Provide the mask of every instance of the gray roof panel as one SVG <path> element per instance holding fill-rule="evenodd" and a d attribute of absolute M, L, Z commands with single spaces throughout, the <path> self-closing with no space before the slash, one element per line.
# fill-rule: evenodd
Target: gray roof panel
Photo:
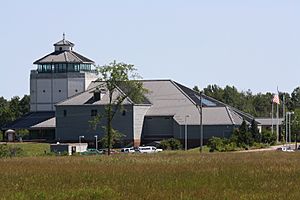
<path fill-rule="evenodd" d="M 94 64 L 94 61 L 91 60 L 73 51 L 55 51 L 35 61 L 33 64 L 39 64 L 56 63 L 77 63 L 90 64 Z"/>

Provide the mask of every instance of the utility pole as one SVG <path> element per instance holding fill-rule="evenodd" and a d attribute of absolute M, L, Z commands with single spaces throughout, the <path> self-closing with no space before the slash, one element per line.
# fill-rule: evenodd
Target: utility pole
<path fill-rule="evenodd" d="M 187 119 L 189 116 L 190 115 L 186 115 L 185 118 L 185 151 L 187 151 L 187 144 L 188 146 L 187 137 L 188 137 L 187 134 Z"/>
<path fill-rule="evenodd" d="M 203 113 L 202 98 L 202 93 L 203 93 L 201 90 L 200 95 L 200 153 L 202 153 L 203 143 Z"/>

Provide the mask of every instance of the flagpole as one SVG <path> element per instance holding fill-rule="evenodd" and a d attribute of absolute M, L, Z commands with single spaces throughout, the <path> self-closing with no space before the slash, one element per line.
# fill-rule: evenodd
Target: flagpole
<path fill-rule="evenodd" d="M 286 119 L 285 116 L 286 118 L 285 105 L 285 94 L 283 94 L 283 104 L 282 102 L 283 106 L 283 113 L 282 118 L 284 119 Z M 283 137 L 282 142 L 284 139 L 284 135 L 283 128 L 284 124 L 282 122 L 282 129 Z M 286 122 L 285 128 L 287 131 L 287 121 L 285 120 Z"/>
<path fill-rule="evenodd" d="M 272 124 L 271 128 L 272 134 L 272 136 L 274 132 L 273 127 L 273 118 L 274 114 L 273 116 L 274 108 L 274 104 L 272 100 L 272 111 L 271 115 L 272 121 L 271 119 Z"/>
<path fill-rule="evenodd" d="M 277 104 L 277 111 L 276 115 L 277 119 L 276 129 L 277 137 L 277 144 L 279 141 L 279 104 Z"/>

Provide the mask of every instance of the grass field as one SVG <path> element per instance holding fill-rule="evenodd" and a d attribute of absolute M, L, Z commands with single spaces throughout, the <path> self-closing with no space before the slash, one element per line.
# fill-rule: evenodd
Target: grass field
<path fill-rule="evenodd" d="M 18 147 L 22 149 L 23 151 L 23 155 L 21 156 L 41 156 L 45 155 L 45 150 L 48 154 L 50 151 L 50 144 L 46 143 L 37 143 L 25 142 L 23 143 L 8 143 L 9 146 L 14 147 Z"/>
<path fill-rule="evenodd" d="M 298 199 L 300 195 L 300 153 L 268 152 L 244 153 L 204 153 L 200 156 L 198 152 L 165 152 L 151 155 L 123 155 L 82 157 L 78 156 L 70 157 L 57 157 L 53 156 L 12 158 L 0 160 L 0 193 L 1 199 L 152 199 L 242 199 Z"/>

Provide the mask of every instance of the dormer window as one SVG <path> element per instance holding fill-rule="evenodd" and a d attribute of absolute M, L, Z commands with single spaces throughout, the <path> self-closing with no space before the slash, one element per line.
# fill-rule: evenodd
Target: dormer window
<path fill-rule="evenodd" d="M 94 92 L 93 95 L 94 101 L 100 101 L 101 99 L 101 92 L 99 88 L 97 87 Z"/>

